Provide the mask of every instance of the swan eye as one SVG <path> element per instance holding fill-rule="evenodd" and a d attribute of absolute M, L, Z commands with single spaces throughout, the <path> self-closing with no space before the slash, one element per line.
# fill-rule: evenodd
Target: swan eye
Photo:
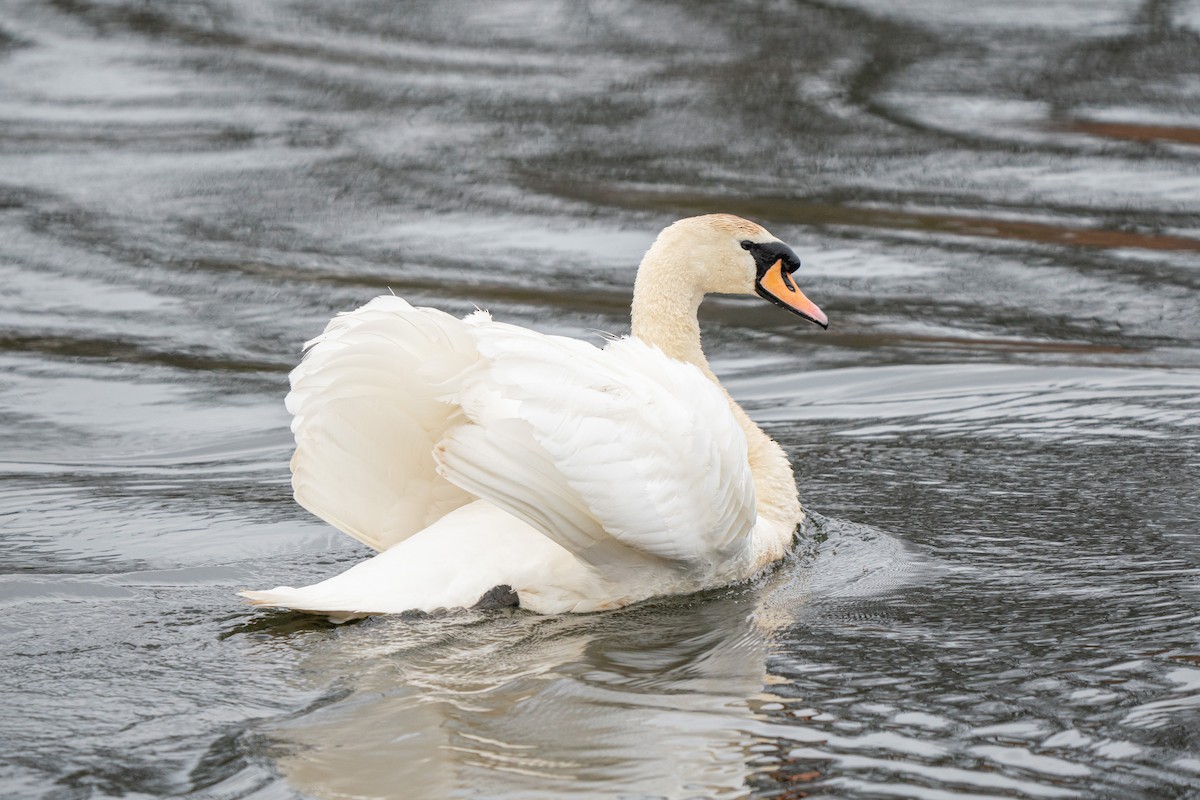
<path fill-rule="evenodd" d="M 744 240 L 740 242 L 741 249 L 749 251 L 754 244 L 748 240 Z"/>

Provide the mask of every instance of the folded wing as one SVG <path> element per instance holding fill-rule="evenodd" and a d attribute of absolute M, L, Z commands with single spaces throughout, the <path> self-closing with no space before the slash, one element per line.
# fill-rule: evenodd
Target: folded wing
<path fill-rule="evenodd" d="M 462 409 L 466 422 L 450 427 L 436 450 L 441 473 L 453 483 L 506 509 L 599 570 L 627 570 L 634 565 L 668 566 L 675 572 L 707 574 L 733 562 L 737 551 L 745 547 L 756 518 L 754 487 L 748 464 L 746 439 L 722 391 L 693 366 L 672 359 L 636 339 L 615 340 L 602 350 L 577 340 L 544 335 L 494 321 L 479 313 L 465 320 L 481 358 L 468 370 L 451 399 Z"/>

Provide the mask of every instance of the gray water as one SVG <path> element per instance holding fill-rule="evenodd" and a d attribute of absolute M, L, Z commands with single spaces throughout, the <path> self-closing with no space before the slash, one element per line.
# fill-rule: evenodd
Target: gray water
<path fill-rule="evenodd" d="M 707 3 L 4 1 L 0 8 L 0 790 L 3 797 L 392 798 L 1200 798 L 1200 3 L 1032 0 L 997 5 L 949 0 Z M 717 299 L 703 309 L 706 348 L 729 389 L 788 451 L 812 518 L 790 560 L 758 583 L 598 615 L 540 618 L 517 611 L 371 620 L 339 627 L 303 615 L 248 609 L 234 591 L 322 579 L 367 556 L 365 549 L 305 513 L 290 500 L 287 371 L 329 317 L 387 291 L 460 314 L 480 304 L 504 320 L 598 341 L 595 331 L 624 332 L 634 267 L 656 232 L 675 217 L 722 210 L 761 220 L 802 255 L 801 285 L 832 319 L 827 333 L 754 299 Z"/>

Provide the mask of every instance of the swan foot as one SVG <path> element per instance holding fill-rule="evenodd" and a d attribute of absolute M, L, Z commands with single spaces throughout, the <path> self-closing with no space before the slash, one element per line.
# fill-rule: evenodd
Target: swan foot
<path fill-rule="evenodd" d="M 500 584 L 485 592 L 471 608 L 487 610 L 501 608 L 520 608 L 519 596 L 513 588 L 506 584 Z"/>

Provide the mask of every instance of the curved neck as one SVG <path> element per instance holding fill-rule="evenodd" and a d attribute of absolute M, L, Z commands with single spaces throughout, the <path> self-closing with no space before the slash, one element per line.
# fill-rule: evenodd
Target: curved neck
<path fill-rule="evenodd" d="M 704 293 L 690 278 L 685 265 L 664 255 L 656 244 L 645 256 L 636 276 L 631 311 L 631 335 L 659 348 L 669 357 L 696 365 L 716 382 L 702 350 L 700 329 L 697 315 Z"/>

